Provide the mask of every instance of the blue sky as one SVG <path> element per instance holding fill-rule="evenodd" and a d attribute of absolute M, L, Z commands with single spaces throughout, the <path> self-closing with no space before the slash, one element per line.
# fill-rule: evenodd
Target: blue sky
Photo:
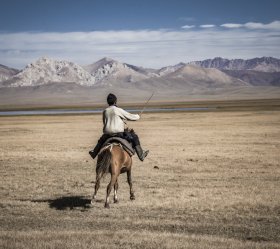
<path fill-rule="evenodd" d="M 48 56 L 56 59 L 69 60 L 82 64 L 89 64 L 105 56 L 129 63 L 141 66 L 158 68 L 164 66 L 194 60 L 199 60 L 218 56 L 230 58 L 248 58 L 264 56 L 280 57 L 279 45 L 280 41 L 280 0 L 230 1 L 211 0 L 205 1 L 200 0 L 192 1 L 183 0 L 161 1 L 145 0 L 137 1 L 117 0 L 98 1 L 82 0 L 78 1 L 68 0 L 50 0 L 46 1 L 34 0 L 1 0 L 0 17 L 0 64 L 21 68 L 42 56 Z"/>

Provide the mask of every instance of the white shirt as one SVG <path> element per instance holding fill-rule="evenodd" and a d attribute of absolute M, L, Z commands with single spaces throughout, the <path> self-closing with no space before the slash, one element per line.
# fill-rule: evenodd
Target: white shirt
<path fill-rule="evenodd" d="M 103 113 L 103 123 L 104 127 L 103 128 L 103 132 L 106 134 L 112 134 L 122 132 L 124 132 L 125 125 L 123 120 L 126 120 L 135 121 L 140 119 L 140 116 L 137 114 L 132 114 L 126 111 L 121 108 L 114 106 L 110 106 L 104 110 Z"/>

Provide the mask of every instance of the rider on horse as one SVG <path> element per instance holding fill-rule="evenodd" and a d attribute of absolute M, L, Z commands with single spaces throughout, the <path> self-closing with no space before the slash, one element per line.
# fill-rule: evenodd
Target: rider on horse
<path fill-rule="evenodd" d="M 116 106 L 117 101 L 117 97 L 113 94 L 110 93 L 107 97 L 107 102 L 109 106 L 103 112 L 103 134 L 99 140 L 96 146 L 93 150 L 89 151 L 89 153 L 93 159 L 97 156 L 105 141 L 109 138 L 114 137 L 118 137 L 123 138 L 130 142 L 135 150 L 140 160 L 143 161 L 146 156 L 148 155 L 149 151 L 143 151 L 141 147 L 140 142 L 138 137 L 133 130 L 129 130 L 125 129 L 125 124 L 124 120 L 136 121 L 140 119 L 140 116 L 137 114 L 132 114 Z"/>

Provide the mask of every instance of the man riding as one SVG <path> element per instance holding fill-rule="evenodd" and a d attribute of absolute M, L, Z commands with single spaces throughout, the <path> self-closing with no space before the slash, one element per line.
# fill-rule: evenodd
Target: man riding
<path fill-rule="evenodd" d="M 144 151 L 141 147 L 140 142 L 138 137 L 133 130 L 128 132 L 125 128 L 125 124 L 124 120 L 135 121 L 140 119 L 140 116 L 137 114 L 132 114 L 116 106 L 117 101 L 117 97 L 113 94 L 110 93 L 107 97 L 107 102 L 109 106 L 103 112 L 103 134 L 99 140 L 96 146 L 93 150 L 89 151 L 89 153 L 93 159 L 97 156 L 105 141 L 109 138 L 114 137 L 118 137 L 123 138 L 127 140 L 132 143 L 132 145 L 136 152 L 140 160 L 143 161 L 148 154 L 150 150 Z"/>

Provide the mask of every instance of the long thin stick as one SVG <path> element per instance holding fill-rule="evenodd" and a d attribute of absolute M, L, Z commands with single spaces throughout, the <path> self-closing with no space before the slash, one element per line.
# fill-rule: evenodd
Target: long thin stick
<path fill-rule="evenodd" d="M 145 104 L 140 114 L 139 115 L 141 116 L 145 109 L 148 103 L 151 99 L 153 96 L 155 92 L 152 93 L 152 94 Z"/>

